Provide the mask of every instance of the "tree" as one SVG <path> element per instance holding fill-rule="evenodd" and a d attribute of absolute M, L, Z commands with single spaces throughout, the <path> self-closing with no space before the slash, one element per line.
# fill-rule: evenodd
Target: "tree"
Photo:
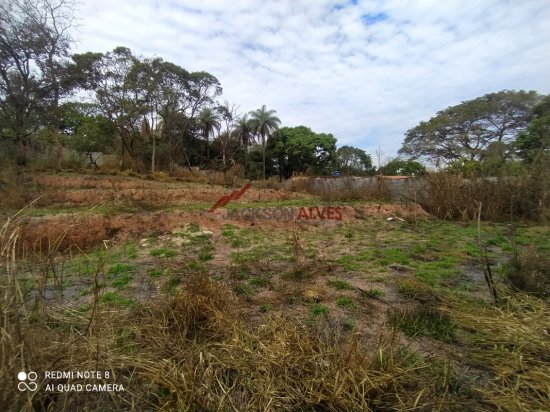
<path fill-rule="evenodd" d="M 138 147 L 143 141 L 143 137 L 148 137 L 152 147 L 151 169 L 154 170 L 156 144 L 158 139 L 168 142 L 165 137 L 170 136 L 169 146 L 170 170 L 172 167 L 173 157 L 178 150 L 183 150 L 177 136 L 183 137 L 196 128 L 196 117 L 202 108 L 212 106 L 215 97 L 221 93 L 221 87 L 215 77 L 205 72 L 190 73 L 176 65 L 158 58 L 143 60 L 137 57 L 127 48 L 119 47 L 106 54 L 96 53 L 86 53 L 73 56 L 74 63 L 71 73 L 82 88 L 93 92 L 102 114 L 116 124 L 121 143 L 120 167 L 123 168 L 124 156 L 126 151 L 133 160 L 138 160 Z M 174 125 L 180 130 L 179 135 L 169 130 Z M 146 130 L 159 131 L 153 135 L 143 135 Z M 142 127 L 145 116 L 148 120 L 149 129 Z"/>
<path fill-rule="evenodd" d="M 385 175 L 392 176 L 421 176 L 427 173 L 425 166 L 418 162 L 419 161 L 400 159 L 402 158 L 395 158 L 382 167 L 381 167 L 380 171 Z"/>
<path fill-rule="evenodd" d="M 534 163 L 546 157 L 550 152 L 550 95 L 547 95 L 535 108 L 533 112 L 533 116 L 526 131 L 518 136 L 515 145 L 518 155 L 527 163 Z"/>
<path fill-rule="evenodd" d="M 216 131 L 220 132 L 220 122 L 217 114 L 210 107 L 205 107 L 200 111 L 198 118 L 198 124 L 203 133 L 203 137 L 205 138 L 206 148 L 206 155 L 207 163 L 210 159 L 210 149 L 209 136 Z"/>
<path fill-rule="evenodd" d="M 158 115 L 162 118 L 161 139 L 167 146 L 169 162 L 169 170 L 172 171 L 178 154 L 182 155 L 187 166 L 191 169 L 191 163 L 198 163 L 201 156 L 197 149 L 197 142 L 196 136 L 200 131 L 197 126 L 196 117 L 202 108 L 213 104 L 214 100 L 221 92 L 221 86 L 215 77 L 205 72 L 190 73 L 179 66 L 162 60 L 158 70 L 160 80 L 158 84 L 160 100 L 157 105 Z M 193 161 L 196 157 L 197 162 Z"/>
<path fill-rule="evenodd" d="M 248 161 L 248 148 L 253 140 L 254 131 L 253 126 L 249 119 L 247 114 L 244 114 L 236 120 L 235 127 L 233 132 L 240 146 L 244 152 L 244 168 L 246 174 L 246 170 Z"/>
<path fill-rule="evenodd" d="M 70 43 L 69 31 L 72 26 L 73 10 L 70 4 L 63 0 L 13 0 L 0 2 L 0 109 L 7 137 L 14 141 L 18 148 L 17 162 L 25 165 L 30 137 L 39 127 L 46 127 L 58 119 L 57 110 L 60 99 L 69 92 L 70 84 L 63 82 Z"/>
<path fill-rule="evenodd" d="M 369 175 L 374 173 L 371 156 L 361 149 L 349 146 L 343 146 L 336 151 L 339 168 L 348 175 Z"/>
<path fill-rule="evenodd" d="M 280 178 L 289 178 L 293 172 L 298 172 L 305 173 L 309 171 L 318 174 L 327 173 L 334 166 L 334 162 L 336 158 L 336 140 L 331 134 L 319 133 L 313 132 L 310 128 L 303 126 L 296 127 L 284 127 L 278 130 L 272 137 L 268 139 L 268 149 L 270 154 L 275 162 L 275 166 L 278 170 Z"/>
<path fill-rule="evenodd" d="M 505 91 L 487 94 L 479 98 L 461 103 L 441 111 L 427 122 L 422 122 L 417 126 L 407 131 L 403 146 L 398 152 L 415 158 L 423 157 L 438 165 L 441 161 L 446 162 L 457 159 L 480 160 L 491 143 L 496 142 L 507 144 L 512 143 L 518 133 L 526 129 L 533 107 L 540 98 L 535 91 Z"/>
<path fill-rule="evenodd" d="M 261 137 L 263 166 L 263 180 L 265 180 L 265 169 L 266 140 L 274 131 L 278 129 L 281 122 L 279 118 L 275 116 L 276 112 L 275 110 L 267 110 L 265 104 L 261 108 L 250 112 L 250 121 L 255 134 Z"/>
<path fill-rule="evenodd" d="M 216 108 L 220 120 L 220 124 L 223 123 L 224 127 L 224 132 L 219 135 L 220 148 L 221 150 L 223 167 L 226 168 L 228 155 L 230 163 L 235 164 L 234 156 L 237 150 L 229 150 L 231 145 L 234 149 L 236 145 L 234 141 L 235 135 L 234 137 L 233 131 L 237 116 L 238 105 L 235 102 L 231 103 L 227 100 Z"/>
<path fill-rule="evenodd" d="M 60 129 L 67 137 L 66 139 L 68 146 L 87 158 L 90 163 L 97 168 L 97 160 L 104 154 L 113 150 L 115 146 L 116 126 L 105 117 L 97 113 L 97 108 L 91 104 L 77 103 L 71 102 L 63 104 L 60 108 Z"/>
<path fill-rule="evenodd" d="M 77 79 L 81 87 L 86 90 L 94 91 L 98 107 L 102 114 L 116 125 L 121 144 L 121 148 L 119 166 L 123 169 L 125 152 L 127 152 L 133 160 L 137 160 L 136 143 L 141 137 L 141 124 L 142 118 L 148 111 L 145 93 L 139 88 L 138 73 L 135 68 L 139 61 L 127 47 L 117 47 L 111 52 L 105 54 L 97 53 L 78 54 L 73 56 L 74 65 L 71 67 L 71 71 Z"/>

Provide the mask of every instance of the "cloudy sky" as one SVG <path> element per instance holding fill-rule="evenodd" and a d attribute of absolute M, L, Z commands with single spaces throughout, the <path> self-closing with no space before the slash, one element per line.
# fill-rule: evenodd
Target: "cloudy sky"
<path fill-rule="evenodd" d="M 105 52 L 124 45 L 143 57 L 159 56 L 192 71 L 206 71 L 218 77 L 224 91 L 222 98 L 238 104 L 242 113 L 264 105 L 276 111 L 285 126 L 305 125 L 317 132 L 333 133 L 340 146 L 346 144 L 362 148 L 373 155 L 379 146 L 386 157 L 395 156 L 408 129 L 433 116 L 437 111 L 484 94 L 505 89 L 535 90 L 543 94 L 550 94 L 550 1 L 539 0 L 275 0 L 82 0 L 79 11 L 80 23 L 76 51 Z"/>

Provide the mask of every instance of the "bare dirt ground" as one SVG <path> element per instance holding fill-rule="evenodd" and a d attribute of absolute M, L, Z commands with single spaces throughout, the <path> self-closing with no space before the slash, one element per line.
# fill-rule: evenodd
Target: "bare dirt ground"
<path fill-rule="evenodd" d="M 33 174 L 25 178 L 26 185 L 33 188 L 31 194 L 39 199 L 36 205 L 43 206 L 92 206 L 105 202 L 132 203 L 143 203 L 151 207 L 163 207 L 183 205 L 193 202 L 214 202 L 220 197 L 240 188 L 175 181 L 158 181 L 119 176 L 91 175 L 93 176 L 72 175 Z M 272 201 L 306 199 L 308 195 L 284 190 L 260 189 L 254 187 L 243 194 L 241 200 L 246 201 Z"/>
<path fill-rule="evenodd" d="M 228 222 L 226 209 L 221 208 L 211 213 L 206 212 L 221 196 L 229 195 L 236 188 L 180 182 L 160 182 L 126 177 L 69 175 L 64 176 L 32 174 L 26 178 L 26 183 L 31 189 L 28 198 L 39 199 L 33 204 L 33 208 L 49 208 L 44 216 L 30 216 L 24 220 L 20 236 L 22 247 L 28 250 L 43 250 L 63 235 L 61 249 L 74 246 L 84 249 L 100 244 L 104 240 L 124 241 L 148 232 L 166 233 L 185 223 L 193 223 L 211 230 L 218 229 Z M 235 203 L 243 207 L 291 207 L 297 210 L 301 207 L 316 206 L 323 203 L 307 194 L 288 191 L 252 187 Z M 371 217 L 402 218 L 421 218 L 429 216 L 417 204 L 374 204 L 341 205 L 343 222 Z M 291 228 L 296 222 L 292 220 L 260 220 L 250 221 L 229 219 L 238 226 L 265 226 L 280 229 Z M 105 213 L 94 213 L 95 208 L 107 206 L 111 208 Z M 287 206 L 286 201 L 304 201 L 302 206 Z M 84 209 L 67 213 L 62 213 L 69 208 L 89 208 L 89 213 Z M 129 206 L 138 206 L 137 210 L 128 213 L 123 210 Z M 320 222 L 312 219 L 306 223 L 315 224 Z M 322 223 L 336 225 L 336 221 Z M 200 210 L 186 211 L 189 207 Z M 81 231 L 82 225 L 89 230 Z M 169 207 L 172 209 L 158 211 Z"/>

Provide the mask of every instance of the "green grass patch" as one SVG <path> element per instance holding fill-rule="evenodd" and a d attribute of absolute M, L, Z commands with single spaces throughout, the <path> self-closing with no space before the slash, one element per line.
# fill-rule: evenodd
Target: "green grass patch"
<path fill-rule="evenodd" d="M 272 310 L 272 305 L 267 303 L 265 304 L 260 305 L 259 310 L 262 313 L 266 313 Z"/>
<path fill-rule="evenodd" d="M 347 309 L 352 309 L 356 306 L 355 305 L 352 299 L 348 297 L 344 296 L 336 298 L 336 304 L 341 307 L 343 307 Z"/>
<path fill-rule="evenodd" d="M 91 292 L 90 288 L 86 288 L 86 289 L 80 291 L 79 295 L 82 297 L 89 295 Z"/>
<path fill-rule="evenodd" d="M 361 290 L 361 295 L 366 299 L 373 299 L 380 298 L 384 296 L 384 292 L 382 290 L 375 288 L 369 288 L 371 289 Z"/>
<path fill-rule="evenodd" d="M 269 281 L 268 277 L 264 276 L 256 276 L 252 278 L 251 278 L 249 282 L 252 286 L 260 288 L 264 288 L 268 286 L 269 285 Z"/>
<path fill-rule="evenodd" d="M 335 263 L 339 264 L 347 271 L 355 272 L 361 270 L 365 268 L 365 264 L 361 263 L 373 259 L 373 253 L 369 250 L 363 250 L 355 254 L 348 254 L 336 259 Z"/>
<path fill-rule="evenodd" d="M 116 279 L 111 282 L 111 286 L 118 288 L 126 288 L 130 282 L 133 278 L 132 274 L 128 273 L 123 273 Z"/>
<path fill-rule="evenodd" d="M 170 276 L 164 285 L 163 284 L 162 290 L 167 293 L 174 294 L 181 283 L 181 280 L 179 276 L 174 274 Z"/>
<path fill-rule="evenodd" d="M 130 306 L 134 304 L 133 300 L 126 297 L 120 295 L 115 292 L 106 292 L 100 296 L 100 302 L 112 306 L 122 306 L 126 307 Z"/>
<path fill-rule="evenodd" d="M 430 261 L 416 261 L 411 265 L 416 269 L 415 274 L 417 278 L 430 285 L 436 285 L 439 279 L 452 277 L 462 275 L 462 270 L 457 267 L 460 264 L 461 260 L 454 256 L 443 256 L 436 260 Z"/>
<path fill-rule="evenodd" d="M 400 330 L 406 335 L 412 337 L 418 335 L 426 336 L 446 342 L 453 342 L 455 339 L 455 335 L 457 327 L 450 316 L 430 306 L 423 305 L 412 309 L 393 309 L 388 312 L 388 320 L 392 326 Z"/>
<path fill-rule="evenodd" d="M 381 266 L 387 266 L 391 264 L 409 265 L 412 262 L 407 252 L 401 248 L 389 247 L 387 248 L 379 248 L 374 251 L 373 256 L 374 254 L 375 263 Z"/>
<path fill-rule="evenodd" d="M 161 247 L 159 248 L 153 249 L 150 251 L 150 255 L 154 257 L 169 257 L 167 258 L 173 257 L 177 255 L 177 253 L 175 250 L 165 247 Z"/>
<path fill-rule="evenodd" d="M 310 306 L 309 311 L 311 315 L 311 316 L 315 317 L 328 316 L 329 310 L 329 308 L 324 305 L 317 303 L 315 303 Z"/>
<path fill-rule="evenodd" d="M 356 327 L 356 322 L 352 319 L 346 319 L 341 323 L 341 327 L 344 331 L 348 332 L 352 332 Z"/>
<path fill-rule="evenodd" d="M 327 285 L 337 290 L 349 290 L 353 289 L 353 286 L 344 280 L 338 279 L 327 280 Z"/>
<path fill-rule="evenodd" d="M 109 277 L 113 277 L 126 273 L 132 273 L 135 269 L 136 268 L 132 265 L 122 263 L 118 263 L 109 267 L 108 272 Z"/>
<path fill-rule="evenodd" d="M 230 261 L 235 264 L 240 265 L 247 264 L 251 264 L 257 262 L 265 257 L 270 256 L 270 252 L 265 248 L 260 247 L 242 252 L 230 252 Z"/>
<path fill-rule="evenodd" d="M 254 292 L 254 291 L 251 285 L 247 283 L 242 283 L 237 285 L 233 288 L 233 289 L 236 295 L 239 296 L 247 297 L 251 296 Z"/>
<path fill-rule="evenodd" d="M 195 272 L 204 272 L 207 270 L 207 266 L 205 265 L 204 261 L 196 260 L 191 260 L 187 265 L 187 267 L 190 271 Z"/>
<path fill-rule="evenodd" d="M 240 229 L 233 225 L 229 224 L 225 224 L 222 228 L 221 234 L 229 244 L 233 248 L 239 248 L 250 247 L 251 243 L 249 238 L 250 232 L 245 229 Z"/>
<path fill-rule="evenodd" d="M 136 244 L 134 243 L 128 243 L 123 246 L 123 250 L 128 259 L 136 259 L 138 256 L 138 248 Z"/>
<path fill-rule="evenodd" d="M 150 277 L 154 278 L 158 278 L 162 276 L 169 275 L 170 273 L 170 269 L 153 268 L 155 269 L 150 269 L 147 273 Z"/>
<path fill-rule="evenodd" d="M 213 259 L 213 251 L 211 250 L 204 250 L 200 252 L 198 256 L 198 259 L 202 261 L 208 261 Z"/>

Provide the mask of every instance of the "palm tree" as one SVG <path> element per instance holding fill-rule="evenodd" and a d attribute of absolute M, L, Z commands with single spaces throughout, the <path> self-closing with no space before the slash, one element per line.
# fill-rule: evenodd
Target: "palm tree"
<path fill-rule="evenodd" d="M 240 147 L 244 149 L 245 158 L 245 162 L 244 167 L 246 172 L 247 161 L 248 147 L 252 141 L 254 132 L 253 127 L 249 118 L 247 114 L 244 114 L 242 117 L 238 118 L 235 124 L 234 135 L 238 140 Z"/>
<path fill-rule="evenodd" d="M 203 132 L 206 143 L 206 153 L 207 161 L 209 161 L 210 157 L 209 136 L 214 133 L 215 130 L 219 132 L 220 128 L 220 122 L 218 118 L 211 108 L 203 108 L 199 114 L 198 119 L 198 124 L 200 128 Z"/>
<path fill-rule="evenodd" d="M 266 138 L 270 136 L 274 131 L 278 129 L 281 122 L 279 118 L 275 116 L 276 112 L 275 110 L 267 110 L 265 104 L 261 108 L 249 113 L 251 117 L 250 122 L 255 134 L 261 137 L 263 153 L 263 178 L 265 182 L 266 159 L 265 158 Z"/>

